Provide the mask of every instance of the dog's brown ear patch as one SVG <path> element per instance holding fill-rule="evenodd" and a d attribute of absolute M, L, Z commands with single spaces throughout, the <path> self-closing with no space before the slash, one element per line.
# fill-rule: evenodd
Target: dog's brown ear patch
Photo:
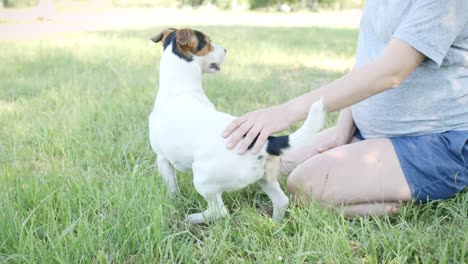
<path fill-rule="evenodd" d="M 186 28 L 187 29 L 181 29 L 176 31 L 176 35 L 177 51 L 186 59 L 190 61 L 192 58 L 198 44 L 198 39 L 194 31 L 194 30 Z"/>
<path fill-rule="evenodd" d="M 155 36 L 151 38 L 152 41 L 156 43 L 160 42 L 160 40 L 163 44 L 168 35 L 175 31 L 177 31 L 176 30 L 172 28 L 169 28 L 162 31 L 162 32 Z"/>
<path fill-rule="evenodd" d="M 182 46 L 186 46 L 190 49 L 191 49 L 195 48 L 198 44 L 198 40 L 193 30 L 189 29 L 181 29 L 176 32 L 176 39 L 178 44 Z"/>

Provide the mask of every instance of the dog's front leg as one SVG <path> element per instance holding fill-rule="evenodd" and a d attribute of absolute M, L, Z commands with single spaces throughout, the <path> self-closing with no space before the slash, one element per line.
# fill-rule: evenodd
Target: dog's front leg
<path fill-rule="evenodd" d="M 157 164 L 159 173 L 168 187 L 171 194 L 179 194 L 179 190 L 177 184 L 175 169 L 165 157 L 161 155 L 158 155 L 157 160 Z"/>
<path fill-rule="evenodd" d="M 261 179 L 258 183 L 265 193 L 269 196 L 272 201 L 273 205 L 273 214 L 272 219 L 278 222 L 282 219 L 288 206 L 289 202 L 289 198 L 285 194 L 276 180 L 272 181 L 268 181 L 265 179 Z"/>
<path fill-rule="evenodd" d="M 229 213 L 223 202 L 222 197 L 220 192 L 219 194 L 203 196 L 207 201 L 208 205 L 208 209 L 201 213 L 197 213 L 191 214 L 186 217 L 186 221 L 193 224 L 199 224 L 213 221 L 228 215 Z"/>

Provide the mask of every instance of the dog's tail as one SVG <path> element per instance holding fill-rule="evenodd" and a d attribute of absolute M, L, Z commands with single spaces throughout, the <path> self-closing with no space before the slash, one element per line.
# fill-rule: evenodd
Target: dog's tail
<path fill-rule="evenodd" d="M 282 154 L 284 150 L 294 149 L 304 145 L 310 142 L 316 133 L 322 128 L 325 114 L 323 110 L 323 102 L 322 98 L 316 102 L 310 107 L 308 115 L 303 125 L 295 132 L 289 135 L 283 136 L 271 136 L 268 138 L 266 152 L 271 155 L 278 156 Z"/>

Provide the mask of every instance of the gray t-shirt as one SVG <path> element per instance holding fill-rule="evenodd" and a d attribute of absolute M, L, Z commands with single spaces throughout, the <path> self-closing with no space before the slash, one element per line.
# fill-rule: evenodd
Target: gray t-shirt
<path fill-rule="evenodd" d="M 468 130 L 468 0 L 368 0 L 361 19 L 356 62 L 356 67 L 372 62 L 379 56 L 392 38 L 400 39 L 425 55 L 427 59 L 399 86 L 371 97 L 353 106 L 352 111 L 355 122 L 364 137 L 369 138 L 438 133 L 453 130 Z"/>

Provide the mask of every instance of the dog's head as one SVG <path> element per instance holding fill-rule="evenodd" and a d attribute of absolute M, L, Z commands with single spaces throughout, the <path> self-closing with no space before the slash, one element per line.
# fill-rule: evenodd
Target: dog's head
<path fill-rule="evenodd" d="M 188 29 L 177 29 L 169 28 L 150 39 L 155 43 L 162 42 L 164 49 L 165 49 L 172 44 L 172 52 L 179 57 L 187 62 L 196 61 L 199 63 L 203 73 L 214 73 L 220 71 L 220 65 L 224 60 L 226 53 L 226 49 L 218 45 L 212 43 L 210 37 L 199 31 Z"/>

